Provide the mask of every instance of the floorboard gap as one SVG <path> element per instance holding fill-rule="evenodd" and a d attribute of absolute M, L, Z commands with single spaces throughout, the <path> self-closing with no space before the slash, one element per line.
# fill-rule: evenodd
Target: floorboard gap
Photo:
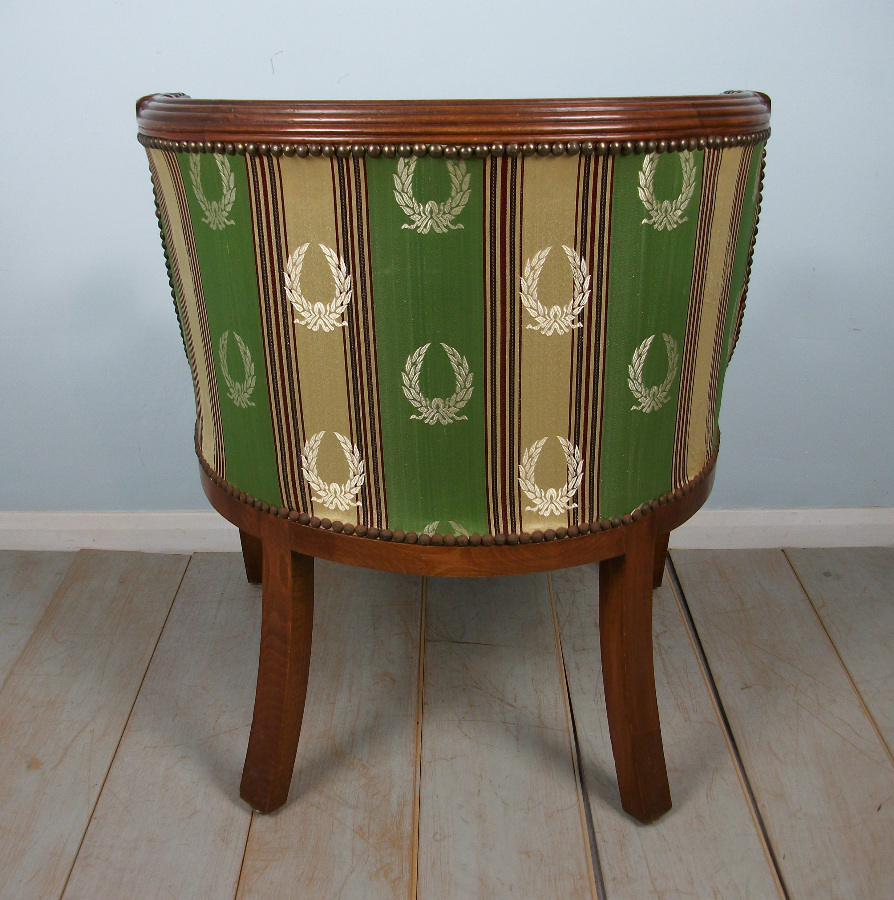
<path fill-rule="evenodd" d="M 561 635 L 551 576 L 547 573 L 549 597 L 555 634 L 560 673 L 569 716 L 573 744 L 574 760 L 589 844 L 591 865 L 597 900 L 607 900 L 603 874 L 585 776 L 580 742 L 578 736 L 573 704 L 568 683 L 567 672 L 561 641 Z"/>
<path fill-rule="evenodd" d="M 880 729 L 859 688 L 828 630 L 824 621 L 792 562 L 784 547 L 782 552 L 799 585 L 815 614 L 818 621 L 850 684 L 859 700 L 861 707 L 871 723 L 882 745 L 885 749 L 890 760 L 894 765 L 894 752 L 888 743 Z"/>
<path fill-rule="evenodd" d="M 423 576 L 421 584 L 420 608 L 420 629 L 418 650 L 419 658 L 417 692 L 416 751 L 413 822 L 413 859 L 411 865 L 411 877 L 409 895 L 409 900 L 416 900 L 418 888 L 420 829 L 422 745 L 424 682 L 424 667 L 426 640 L 426 598 L 428 578 Z"/>
<path fill-rule="evenodd" d="M 246 829 L 245 840 L 239 871 L 239 876 L 236 883 L 235 898 L 239 898 L 242 883 L 246 857 L 252 829 L 257 813 L 253 808 L 250 812 L 250 819 L 248 828 Z"/>
<path fill-rule="evenodd" d="M 158 634 L 138 688 L 134 695 L 133 701 L 118 738 L 115 749 L 92 808 L 80 838 L 77 850 L 74 855 L 59 896 L 60 898 L 64 896 L 76 864 L 77 860 L 98 805 L 119 749 L 138 698 L 155 655 L 162 635 L 168 622 L 181 587 L 193 556 L 190 556 L 175 589 L 164 620 Z"/>
<path fill-rule="evenodd" d="M 780 893 L 787 900 L 791 899 L 764 822 L 727 716 L 712 672 L 699 636 L 673 562 L 672 557 L 668 554 L 666 564 L 666 570 L 691 642 L 697 656 L 735 766 L 767 857 L 771 864 Z"/>

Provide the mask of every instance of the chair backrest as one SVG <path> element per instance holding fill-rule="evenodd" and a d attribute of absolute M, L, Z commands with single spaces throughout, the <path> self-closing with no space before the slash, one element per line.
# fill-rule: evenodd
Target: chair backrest
<path fill-rule="evenodd" d="M 711 97 L 646 100 L 353 104 L 225 103 L 154 94 L 137 105 L 142 142 L 147 148 L 174 297 L 196 393 L 198 453 L 217 477 L 269 505 L 345 523 L 409 532 L 517 534 L 616 517 L 682 488 L 714 461 L 723 379 L 741 320 L 756 225 L 770 102 L 761 94 L 736 93 Z"/>

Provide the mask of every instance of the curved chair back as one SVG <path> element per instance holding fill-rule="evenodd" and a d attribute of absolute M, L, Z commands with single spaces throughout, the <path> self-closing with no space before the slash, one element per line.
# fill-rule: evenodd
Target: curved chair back
<path fill-rule="evenodd" d="M 735 93 L 713 97 L 646 100 L 355 104 L 223 103 L 156 94 L 137 105 L 142 141 L 147 148 L 174 297 L 197 399 L 197 451 L 215 480 L 262 504 L 348 527 L 417 535 L 486 536 L 501 541 L 618 518 L 681 490 L 714 462 L 723 380 L 742 315 L 756 225 L 769 104 L 763 94 Z"/>
<path fill-rule="evenodd" d="M 528 572 L 600 560 L 599 629 L 605 703 L 623 808 L 642 822 L 654 821 L 671 807 L 654 681 L 651 616 L 653 587 L 661 583 L 670 531 L 698 509 L 711 488 L 723 378 L 741 320 L 756 225 L 770 101 L 763 94 L 741 93 L 712 97 L 618 100 L 310 104 L 195 101 L 180 95 L 154 95 L 138 102 L 140 137 L 148 151 L 174 299 L 193 376 L 197 408 L 196 440 L 207 497 L 240 531 L 248 579 L 264 584 L 257 695 L 240 796 L 265 813 L 287 802 L 310 667 L 315 557 L 422 574 L 483 575 Z"/>

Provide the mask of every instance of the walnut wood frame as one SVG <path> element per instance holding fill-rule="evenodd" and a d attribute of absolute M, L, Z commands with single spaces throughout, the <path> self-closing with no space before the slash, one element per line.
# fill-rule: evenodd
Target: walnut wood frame
<path fill-rule="evenodd" d="M 378 569 L 436 576 L 485 576 L 536 572 L 600 561 L 599 616 L 603 674 L 609 728 L 623 809 L 643 823 L 657 820 L 671 805 L 655 689 L 652 647 L 652 590 L 662 582 L 670 531 L 692 516 L 706 500 L 713 483 L 716 449 L 702 472 L 691 482 L 619 518 L 553 532 L 461 538 L 434 536 L 443 546 L 425 545 L 420 536 L 353 528 L 258 502 L 222 480 L 201 458 L 203 490 L 214 508 L 239 528 L 248 581 L 262 584 L 262 636 L 255 708 L 240 794 L 255 809 L 268 813 L 286 803 L 297 750 L 309 673 L 313 611 L 313 558 Z M 416 101 L 320 103 L 193 100 L 181 94 L 154 94 L 137 101 L 139 140 L 146 146 L 178 151 L 281 156 L 457 156 L 645 153 L 755 143 L 769 136 L 770 98 L 757 92 L 731 92 L 716 96 L 590 100 Z"/>
<path fill-rule="evenodd" d="M 390 149 L 418 154 L 450 148 L 487 148 L 487 153 L 517 152 L 527 147 L 533 152 L 552 152 L 561 144 L 563 152 L 577 152 L 586 144 L 595 152 L 639 152 L 685 148 L 679 144 L 693 141 L 705 145 L 744 143 L 763 139 L 769 132 L 770 100 L 764 93 L 736 91 L 704 96 L 594 99 L 514 100 L 358 101 L 346 102 L 229 101 L 193 99 L 183 94 L 152 94 L 137 101 L 138 128 L 144 141 L 180 142 L 182 150 L 284 154 L 302 147 L 348 154 Z"/>

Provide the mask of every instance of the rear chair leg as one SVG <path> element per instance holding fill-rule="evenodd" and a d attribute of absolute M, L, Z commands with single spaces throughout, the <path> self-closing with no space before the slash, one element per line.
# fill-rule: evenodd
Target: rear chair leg
<path fill-rule="evenodd" d="M 655 687 L 652 640 L 652 587 L 659 547 L 650 517 L 646 517 L 630 527 L 626 555 L 600 562 L 599 592 L 599 616 L 603 677 L 610 734 L 622 804 L 629 814 L 643 823 L 654 822 L 672 806 L 664 755 Z"/>
<path fill-rule="evenodd" d="M 252 725 L 240 790 L 241 797 L 259 812 L 268 813 L 282 806 L 287 799 L 295 761 L 305 702 L 310 662 L 313 619 L 313 559 L 290 550 L 288 521 L 264 514 L 261 525 L 261 540 L 263 547 L 262 625 L 257 688 Z"/>
<path fill-rule="evenodd" d="M 248 532 L 240 529 L 240 538 L 245 569 L 248 582 L 254 584 L 260 584 L 262 580 L 262 567 L 263 553 L 261 540 Z"/>
<path fill-rule="evenodd" d="M 662 585 L 668 550 L 670 532 L 656 537 L 654 560 L 653 577 L 653 588 L 658 588 Z"/>

